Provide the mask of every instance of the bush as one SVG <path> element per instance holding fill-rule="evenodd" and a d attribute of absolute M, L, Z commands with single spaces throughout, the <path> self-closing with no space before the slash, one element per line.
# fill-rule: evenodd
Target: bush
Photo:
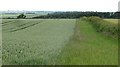
<path fill-rule="evenodd" d="M 23 14 L 19 14 L 21 15 L 17 16 L 18 19 L 25 19 L 27 17 Z"/>

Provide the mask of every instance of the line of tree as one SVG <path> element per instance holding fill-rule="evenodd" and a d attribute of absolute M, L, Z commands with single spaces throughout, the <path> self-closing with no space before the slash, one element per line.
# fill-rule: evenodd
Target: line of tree
<path fill-rule="evenodd" d="M 97 16 L 103 18 L 114 18 L 115 19 L 120 18 L 120 12 L 53 12 L 55 13 L 48 14 L 46 15 L 33 17 L 33 19 L 39 18 L 46 19 L 51 18 L 53 19 L 58 18 L 62 18 L 60 19 L 64 18 L 67 18 L 72 19 L 79 18 L 84 16 L 88 17 L 93 16 Z"/>

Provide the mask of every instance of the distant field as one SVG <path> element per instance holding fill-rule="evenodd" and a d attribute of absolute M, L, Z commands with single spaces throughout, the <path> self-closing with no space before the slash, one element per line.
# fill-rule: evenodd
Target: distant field
<path fill-rule="evenodd" d="M 2 44 L 3 50 L 2 52 L 3 64 L 17 64 L 17 65 L 21 64 L 25 65 L 27 64 L 34 65 L 38 64 L 49 65 L 53 65 L 57 64 L 62 65 L 76 65 L 74 64 L 81 65 L 117 65 L 118 63 L 118 39 L 114 39 L 110 37 L 107 37 L 107 36 L 100 33 L 95 30 L 92 25 L 87 22 L 81 20 L 71 19 L 3 19 L 2 26 L 2 33 L 3 40 L 2 38 L 3 43 Z"/>
<path fill-rule="evenodd" d="M 13 18 L 17 18 L 18 15 L 21 15 L 19 14 L 2 14 L 2 18 L 10 18 L 8 17 Z M 26 16 L 26 18 L 30 18 L 42 15 L 47 15 L 47 13 L 42 13 L 38 14 L 25 14 Z"/>
<path fill-rule="evenodd" d="M 118 19 L 104 19 L 112 23 L 118 24 Z"/>

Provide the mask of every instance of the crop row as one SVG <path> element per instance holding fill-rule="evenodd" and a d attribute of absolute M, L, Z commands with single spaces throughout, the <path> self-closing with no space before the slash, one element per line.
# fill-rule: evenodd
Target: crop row
<path fill-rule="evenodd" d="M 22 30 L 35 25 L 43 21 L 36 21 L 38 22 L 30 21 L 19 20 L 15 20 L 13 21 L 8 21 L 6 22 L 8 23 L 4 22 L 6 24 L 2 24 L 3 28 L 3 31 L 15 32 L 16 31 Z M 24 21 L 24 22 L 23 23 L 23 21 Z"/>
<path fill-rule="evenodd" d="M 29 24 L 29 22 L 25 24 L 19 26 L 19 28 L 12 30 L 9 32 L 13 32 L 17 31 L 22 30 L 35 25 L 41 22 L 37 22 L 35 23 Z"/>

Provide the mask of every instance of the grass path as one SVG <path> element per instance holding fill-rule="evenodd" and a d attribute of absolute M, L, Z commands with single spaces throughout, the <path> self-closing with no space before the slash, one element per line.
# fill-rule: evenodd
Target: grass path
<path fill-rule="evenodd" d="M 81 65 L 117 65 L 118 63 L 118 42 L 116 38 L 115 40 L 109 37 L 103 35 L 95 31 L 95 30 L 88 22 L 82 21 L 77 20 L 75 31 L 73 36 L 66 46 L 64 47 L 62 52 L 61 53 L 59 57 L 58 64 L 69 65 L 67 64 L 73 65 L 71 64 L 76 65 L 74 64 Z"/>

